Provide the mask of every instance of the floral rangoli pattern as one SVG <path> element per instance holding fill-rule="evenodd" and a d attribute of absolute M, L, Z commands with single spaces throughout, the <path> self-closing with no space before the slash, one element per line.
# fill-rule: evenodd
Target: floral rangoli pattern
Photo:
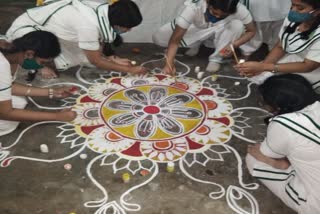
<path fill-rule="evenodd" d="M 101 190 L 104 196 L 101 200 L 89 201 L 83 205 L 89 208 L 95 208 L 95 214 L 107 213 L 109 209 L 122 214 L 143 209 L 140 205 L 133 203 L 134 199 L 133 191 L 144 186 L 155 178 L 159 172 L 159 164 L 174 162 L 186 176 L 194 181 L 212 186 L 215 190 L 210 193 L 209 197 L 216 200 L 225 196 L 231 209 L 238 213 L 259 213 L 259 207 L 254 197 L 247 190 L 253 190 L 258 188 L 257 184 L 245 184 L 242 179 L 242 161 L 237 151 L 228 144 L 233 135 L 248 142 L 255 142 L 246 135 L 246 130 L 251 129 L 250 117 L 246 116 L 248 112 L 256 112 L 259 117 L 263 114 L 268 115 L 264 110 L 253 107 L 234 108 L 232 102 L 246 98 L 250 92 L 250 84 L 244 79 L 240 79 L 248 85 L 248 93 L 238 97 L 232 97 L 228 91 L 215 82 L 216 77 L 210 76 L 200 81 L 186 76 L 190 70 L 187 65 L 178 62 L 187 69 L 175 78 L 158 73 L 160 68 L 153 68 L 151 74 L 140 76 L 127 75 L 123 77 L 114 73 L 110 76 L 101 75 L 99 79 L 92 82 L 85 80 L 81 75 L 81 68 L 77 74 L 78 80 L 89 86 L 87 87 L 82 84 L 73 84 L 81 88 L 80 95 L 65 99 L 64 106 L 72 106 L 78 116 L 72 123 L 54 122 L 60 131 L 58 137 L 61 144 L 69 144 L 71 148 L 76 150 L 72 155 L 55 160 L 50 160 L 11 155 L 10 149 L 18 144 L 23 134 L 33 128 L 49 122 L 43 122 L 34 124 L 23 131 L 15 142 L 6 147 L 0 147 L 0 167 L 9 167 L 14 160 L 19 159 L 51 163 L 70 159 L 89 149 L 96 153 L 96 157 L 91 160 L 87 167 L 87 174 L 94 185 Z M 133 176 L 143 170 L 150 172 L 150 176 L 143 183 L 129 189 L 116 201 L 109 201 L 107 190 L 93 177 L 91 170 L 94 163 L 113 168 L 114 173 L 123 172 L 130 172 Z M 224 161 L 224 155 L 232 155 L 238 160 L 238 182 L 240 186 L 232 185 L 226 187 L 220 184 L 194 177 L 187 169 L 198 164 L 205 166 L 211 161 Z M 250 202 L 250 210 L 241 208 L 237 201 L 244 198 Z M 55 108 L 38 105 L 36 101 L 32 100 L 39 108 Z M 120 166 L 118 162 L 125 159 L 126 164 Z M 143 66 L 149 66 L 146 61 Z M 128 194 L 132 196 L 129 200 Z"/>

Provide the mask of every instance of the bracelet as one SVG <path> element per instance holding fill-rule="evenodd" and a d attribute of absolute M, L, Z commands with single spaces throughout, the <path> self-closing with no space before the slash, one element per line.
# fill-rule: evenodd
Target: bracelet
<path fill-rule="evenodd" d="M 27 96 L 31 93 L 32 89 L 32 87 L 29 87 L 26 92 L 25 95 L 26 96 Z"/>
<path fill-rule="evenodd" d="M 279 65 L 278 64 L 274 64 L 273 70 L 270 72 L 275 73 L 279 72 Z"/>
<path fill-rule="evenodd" d="M 49 88 L 48 93 L 49 99 L 53 99 L 54 95 L 53 92 L 54 92 L 52 88 Z"/>

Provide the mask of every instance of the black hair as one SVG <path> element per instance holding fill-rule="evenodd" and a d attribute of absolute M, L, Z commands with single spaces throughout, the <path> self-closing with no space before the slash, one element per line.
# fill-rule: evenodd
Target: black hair
<path fill-rule="evenodd" d="M 301 38 L 305 40 L 309 39 L 309 37 L 311 34 L 313 32 L 319 27 L 320 23 L 320 17 L 318 14 L 315 20 L 312 24 L 309 30 L 305 31 L 300 33 Z M 309 5 L 316 10 L 320 9 L 320 1 L 318 0 L 300 0 L 304 3 Z M 287 33 L 291 34 L 295 32 L 297 27 L 302 23 L 295 23 L 294 25 L 290 26 L 290 25 L 286 28 L 285 33 Z"/>
<path fill-rule="evenodd" d="M 116 2 L 109 6 L 109 8 L 108 15 L 111 26 L 113 26 L 117 25 L 122 27 L 131 28 L 138 26 L 142 21 L 143 19 L 137 4 L 130 0 L 118 0 L 120 1 Z"/>
<path fill-rule="evenodd" d="M 237 10 L 237 6 L 239 2 L 239 0 L 208 0 L 208 5 L 211 6 L 215 9 L 219 9 L 224 12 L 230 14 L 234 14 Z"/>
<path fill-rule="evenodd" d="M 263 98 L 265 103 L 273 107 L 279 109 L 278 115 L 298 111 L 315 102 L 320 100 L 320 95 L 313 90 L 312 86 L 305 78 L 300 75 L 294 74 L 285 74 L 281 75 L 276 75 L 269 78 L 261 85 L 259 86 L 259 90 Z"/>
<path fill-rule="evenodd" d="M 58 56 L 61 52 L 60 45 L 57 37 L 52 33 L 45 31 L 35 31 L 28 33 L 23 36 L 12 41 L 11 45 L 7 48 L 0 48 L 0 51 L 4 53 L 4 54 L 8 53 L 9 54 L 21 52 L 29 50 L 35 51 L 34 52 L 35 57 L 46 58 L 44 59 L 50 58 L 54 58 Z"/>
<path fill-rule="evenodd" d="M 123 38 L 118 34 L 117 34 L 115 39 L 111 44 L 109 43 L 104 43 L 103 46 L 102 53 L 106 56 L 111 56 L 115 54 L 114 48 L 121 46 L 123 43 Z"/>

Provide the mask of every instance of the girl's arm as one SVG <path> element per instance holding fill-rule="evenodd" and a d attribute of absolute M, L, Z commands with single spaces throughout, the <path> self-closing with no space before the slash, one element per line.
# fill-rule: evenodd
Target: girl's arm
<path fill-rule="evenodd" d="M 241 75 L 247 76 L 249 77 L 257 75 L 265 71 L 268 71 L 284 73 L 304 73 L 311 72 L 316 69 L 320 67 L 320 63 L 310 60 L 306 59 L 305 58 L 303 62 L 292 62 L 277 64 L 277 63 L 286 53 L 283 49 L 281 45 L 280 40 L 277 44 L 268 55 L 263 62 L 259 63 L 260 62 L 247 62 L 236 65 L 235 68 L 239 71 Z"/>
<path fill-rule="evenodd" d="M 271 63 L 263 63 L 263 70 L 267 71 L 271 71 L 283 73 L 306 73 L 311 72 L 316 69 L 320 67 L 320 63 L 306 59 L 305 58 L 303 62 L 294 62 L 277 64 Z"/>
<path fill-rule="evenodd" d="M 253 145 L 249 145 L 248 148 L 248 153 L 253 156 L 253 157 L 259 161 L 267 164 L 277 169 L 285 169 L 289 168 L 291 164 L 287 158 L 283 158 L 277 159 L 269 157 L 263 154 L 260 150 L 260 148 L 261 144 L 257 144 Z"/>
<path fill-rule="evenodd" d="M 265 71 L 269 71 L 277 73 L 304 73 L 311 72 L 316 69 L 320 67 L 320 63 L 306 59 L 302 62 L 294 62 L 277 64 L 273 63 L 261 62 L 263 63 L 257 62 L 250 62 L 241 63 L 235 66 L 235 68 L 239 71 L 241 75 L 249 77 L 257 75 Z"/>
<path fill-rule="evenodd" d="M 245 32 L 240 38 L 236 40 L 232 43 L 235 48 L 239 47 L 244 44 L 246 43 L 255 36 L 256 32 L 256 27 L 254 22 L 250 22 L 250 23 L 245 25 Z"/>
<path fill-rule="evenodd" d="M 166 65 L 163 69 L 165 73 L 170 74 L 175 74 L 175 70 L 174 61 L 176 55 L 180 42 L 182 39 L 187 30 L 187 29 L 182 28 L 177 25 L 169 41 L 168 45 L 167 56 L 167 60 Z"/>
<path fill-rule="evenodd" d="M 70 110 L 65 110 L 58 112 L 45 112 L 33 111 L 22 109 L 16 109 L 12 107 L 12 103 L 11 99 L 6 101 L 0 101 L 0 119 L 2 120 L 17 121 L 71 121 L 76 117 L 76 113 Z"/>
<path fill-rule="evenodd" d="M 58 98 L 62 98 L 67 97 L 72 95 L 71 91 L 70 91 L 72 87 L 68 87 L 50 88 L 41 88 L 25 85 L 18 83 L 13 83 L 12 88 L 12 94 L 18 96 L 22 96 L 39 97 Z"/>
<path fill-rule="evenodd" d="M 277 63 L 285 54 L 286 53 L 283 48 L 281 44 L 280 39 L 275 46 L 270 52 L 264 60 L 265 63 Z"/>
<path fill-rule="evenodd" d="M 83 50 L 91 64 L 95 65 L 98 68 L 106 70 L 113 70 L 117 71 L 137 74 L 140 73 L 146 73 L 147 70 L 144 68 L 140 66 L 125 65 L 116 63 L 112 60 L 105 58 L 99 50 L 94 51 L 90 50 Z"/>
<path fill-rule="evenodd" d="M 18 83 L 14 83 L 12 86 L 12 94 L 18 96 L 34 96 L 49 97 L 49 88 L 39 88 L 31 86 L 25 85 Z"/>
<path fill-rule="evenodd" d="M 256 33 L 256 27 L 254 22 L 250 22 L 250 23 L 245 25 L 245 30 L 246 30 L 244 34 L 242 34 L 240 38 L 232 42 L 233 47 L 236 48 L 237 48 L 244 44 L 254 37 Z M 230 44 L 229 44 L 223 48 L 220 52 L 220 55 L 223 57 L 228 57 L 232 56 L 232 49 L 230 48 Z"/>

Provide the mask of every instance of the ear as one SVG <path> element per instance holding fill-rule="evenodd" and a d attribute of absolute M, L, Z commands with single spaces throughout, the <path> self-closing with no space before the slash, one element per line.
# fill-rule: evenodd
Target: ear
<path fill-rule="evenodd" d="M 35 52 L 31 50 L 28 50 L 24 52 L 25 59 L 26 58 L 30 59 L 34 58 Z"/>

